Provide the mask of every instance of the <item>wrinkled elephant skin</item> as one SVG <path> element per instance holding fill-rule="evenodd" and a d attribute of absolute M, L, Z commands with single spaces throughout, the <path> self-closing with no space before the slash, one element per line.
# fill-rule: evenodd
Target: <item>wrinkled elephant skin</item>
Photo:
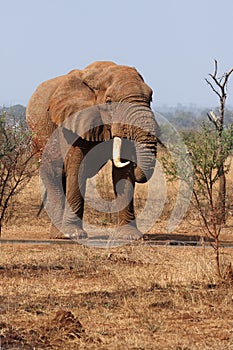
<path fill-rule="evenodd" d="M 120 206 L 115 208 L 119 216 L 118 229 L 119 236 L 130 237 L 140 237 L 140 233 L 137 228 L 135 218 L 133 198 L 135 182 L 143 183 L 149 180 L 154 170 L 156 154 L 156 133 L 158 129 L 150 104 L 152 99 L 152 90 L 147 86 L 142 77 L 135 68 L 118 65 L 112 62 L 96 62 L 81 70 L 74 70 L 67 74 L 44 82 L 38 87 L 30 99 L 27 109 L 27 122 L 33 133 L 35 146 L 42 157 L 40 175 L 47 192 L 45 207 L 52 221 L 52 231 L 70 238 L 84 238 L 88 236 L 83 228 L 83 218 L 86 182 L 87 178 L 94 176 L 108 160 L 112 159 L 112 180 L 117 202 Z"/>

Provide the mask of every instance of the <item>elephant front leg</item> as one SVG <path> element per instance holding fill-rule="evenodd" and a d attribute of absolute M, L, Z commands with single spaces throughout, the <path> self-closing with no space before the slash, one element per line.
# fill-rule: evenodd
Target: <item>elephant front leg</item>
<path fill-rule="evenodd" d="M 135 217 L 134 206 L 134 193 L 135 183 L 134 179 L 132 175 L 133 174 L 132 169 L 132 163 L 123 168 L 118 168 L 113 165 L 113 179 L 114 191 L 117 198 L 118 206 L 119 209 L 118 214 L 118 227 L 116 231 L 116 234 L 114 238 L 133 239 L 137 239 L 141 237 L 142 233 L 137 229 Z"/>
<path fill-rule="evenodd" d="M 63 218 L 63 224 L 62 228 L 65 236 L 74 239 L 82 239 L 87 238 L 87 233 L 84 231 L 83 226 L 84 200 L 86 185 L 86 179 L 83 168 L 80 168 L 80 165 L 83 159 L 83 153 L 81 149 L 77 147 L 71 147 L 65 161 L 66 187 L 66 200 L 64 213 Z"/>

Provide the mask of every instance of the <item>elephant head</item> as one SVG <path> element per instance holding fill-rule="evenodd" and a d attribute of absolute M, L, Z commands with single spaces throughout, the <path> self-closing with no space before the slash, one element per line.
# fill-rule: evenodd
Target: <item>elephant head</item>
<path fill-rule="evenodd" d="M 81 70 L 73 70 L 66 75 L 48 81 L 40 85 L 30 99 L 27 109 L 27 120 L 29 125 L 34 132 L 36 146 L 43 151 L 46 143 L 53 131 L 59 126 L 63 126 L 63 135 L 76 135 L 71 142 L 73 151 L 69 155 L 77 167 L 65 166 L 66 188 L 66 195 L 73 198 L 69 200 L 71 204 L 76 201 L 71 193 L 75 193 L 76 198 L 80 198 L 73 185 L 69 188 L 69 169 L 73 167 L 78 174 L 80 167 L 80 162 L 84 158 L 86 150 L 90 150 L 96 143 L 105 143 L 112 146 L 112 152 L 109 157 L 113 159 L 113 177 L 114 189 L 120 179 L 129 179 L 134 189 L 134 182 L 142 183 L 148 181 L 153 172 L 156 154 L 156 132 L 158 128 L 153 113 L 150 108 L 152 97 L 152 90 L 147 86 L 142 77 L 135 68 L 118 65 L 112 62 L 96 62 Z M 133 198 L 130 203 L 122 212 L 120 225 L 130 224 L 134 219 Z M 76 215 L 81 219 L 83 214 L 83 202 L 71 206 Z M 122 192 L 128 190 L 123 186 Z M 77 152 L 83 154 L 77 157 Z M 76 157 L 72 154 L 76 153 Z"/>

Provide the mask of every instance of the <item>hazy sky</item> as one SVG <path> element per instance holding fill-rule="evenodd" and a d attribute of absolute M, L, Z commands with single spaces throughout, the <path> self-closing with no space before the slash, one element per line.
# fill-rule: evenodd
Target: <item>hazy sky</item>
<path fill-rule="evenodd" d="M 117 63 L 135 66 L 141 73 L 154 91 L 153 101 L 154 107 L 164 105 L 173 106 L 179 103 L 186 105 L 192 103 L 202 106 L 213 106 L 217 105 L 217 99 L 203 79 L 213 72 L 214 59 L 219 60 L 220 74 L 233 67 L 233 0 L 227 0 L 91 0 L 0 0 L 0 42 L 1 48 L 0 63 L 0 105 L 10 105 L 18 103 L 26 105 L 30 96 L 39 83 L 50 78 L 67 73 L 71 69 L 84 67 L 95 60 L 111 60 Z M 229 94 L 228 103 L 233 106 L 233 75 L 229 87 Z"/>

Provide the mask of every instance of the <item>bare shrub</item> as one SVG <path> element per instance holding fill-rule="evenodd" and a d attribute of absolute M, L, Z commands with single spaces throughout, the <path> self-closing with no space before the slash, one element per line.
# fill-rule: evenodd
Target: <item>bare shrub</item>
<path fill-rule="evenodd" d="M 10 211 L 11 205 L 13 203 L 13 199 L 16 194 L 23 189 L 25 185 L 29 182 L 36 169 L 36 165 L 34 157 L 35 153 L 32 151 L 31 142 L 31 135 L 26 126 L 25 121 L 19 121 L 17 122 L 13 120 L 7 121 L 4 111 L 0 117 L 0 236 L 3 223 Z"/>

